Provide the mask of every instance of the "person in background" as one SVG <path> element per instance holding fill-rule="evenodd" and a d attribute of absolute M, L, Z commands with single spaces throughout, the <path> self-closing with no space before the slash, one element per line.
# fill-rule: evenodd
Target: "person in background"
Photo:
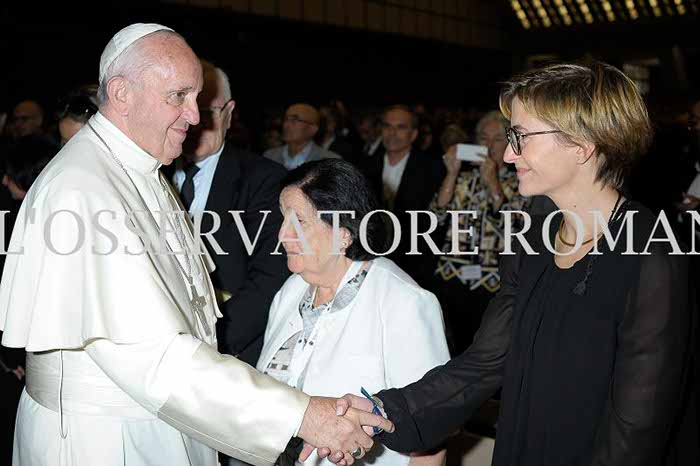
<path fill-rule="evenodd" d="M 14 201 L 22 201 L 30 188 L 41 172 L 58 151 L 58 147 L 49 139 L 40 135 L 31 135 L 20 138 L 12 145 L 4 160 L 4 174 L 2 178 L 2 184 L 9 192 Z"/>
<path fill-rule="evenodd" d="M 321 129 L 318 134 L 318 142 L 321 147 L 326 150 L 340 155 L 344 159 L 356 163 L 355 151 L 351 142 L 342 133 L 339 124 L 342 120 L 341 114 L 335 107 L 327 106 L 322 106 L 319 111 L 321 120 L 320 125 Z"/>
<path fill-rule="evenodd" d="M 435 195 L 429 207 L 437 215 L 444 234 L 442 244 L 443 255 L 438 256 L 435 274 L 435 291 L 445 312 L 453 354 L 459 354 L 470 345 L 488 303 L 499 288 L 500 278 L 498 269 L 500 254 L 503 250 L 504 217 L 500 210 L 525 210 L 526 199 L 518 194 L 518 179 L 516 173 L 505 164 L 503 156 L 507 144 L 505 130 L 506 120 L 499 111 L 491 111 L 477 122 L 475 138 L 477 144 L 484 147 L 483 162 L 478 164 L 466 163 L 457 158 L 457 145 L 452 145 L 443 157 L 446 173 L 439 191 Z M 455 219 L 449 211 L 477 211 L 477 219 L 464 215 L 458 217 L 458 237 L 453 239 L 453 223 Z M 442 135 L 445 142 L 459 141 L 464 135 L 456 128 L 451 127 L 450 133 Z M 450 254 L 456 241 L 460 252 L 472 251 L 478 248 L 478 255 Z M 470 227 L 474 227 L 471 233 L 464 231 Z"/>
<path fill-rule="evenodd" d="M 429 118 L 423 116 L 419 121 L 419 127 L 418 136 L 416 144 L 418 150 L 431 157 L 438 158 L 442 153 L 437 145 L 437 141 L 434 137 L 434 127 Z"/>
<path fill-rule="evenodd" d="M 262 136 L 262 145 L 263 151 L 279 148 L 284 146 L 284 142 L 282 138 L 282 133 L 280 128 L 274 127 L 268 127 L 264 132 Z"/>
<path fill-rule="evenodd" d="M 280 381 L 314 395 L 339 396 L 349 391 L 358 393 L 361 387 L 371 391 L 402 385 L 415 381 L 433 367 L 449 359 L 439 303 L 433 294 L 423 289 L 393 262 L 370 252 L 360 242 L 360 224 L 365 216 L 379 207 L 369 183 L 357 168 L 345 160 L 325 160 L 305 164 L 289 173 L 283 183 L 280 206 L 285 218 L 279 236 L 287 255 L 287 265 L 293 274 L 275 296 L 265 334 L 265 344 L 257 368 Z M 368 452 L 361 464 L 394 466 L 409 465 L 440 466 L 445 452 L 440 450 L 427 454 L 406 455 L 380 447 Z M 382 250 L 385 239 L 381 217 L 371 216 L 367 228 L 367 242 L 370 250 Z M 332 217 L 319 211 L 353 211 L 356 216 L 341 215 L 335 243 Z M 298 442 L 292 442 L 282 464 L 292 463 L 298 455 Z M 329 464 L 314 455 L 303 463 L 309 465 Z M 298 242 L 302 236 L 309 250 L 304 254 L 304 244 Z"/>
<path fill-rule="evenodd" d="M 290 106 L 286 111 L 283 120 L 283 139 L 285 143 L 284 147 L 269 149 L 262 155 L 282 165 L 289 170 L 293 169 L 306 162 L 330 158 L 341 158 L 338 154 L 327 151 L 313 141 L 319 130 L 320 120 L 319 112 L 312 106 L 304 103 L 299 103 Z"/>
<path fill-rule="evenodd" d="M 44 121 L 44 111 L 41 105 L 36 100 L 23 100 L 14 107 L 13 114 L 8 126 L 8 131 L 11 139 L 18 139 L 25 136 L 37 134 L 42 134 Z"/>
<path fill-rule="evenodd" d="M 407 255 L 411 248 L 411 215 L 408 211 L 426 211 L 444 176 L 444 168 L 440 162 L 413 148 L 418 132 L 418 119 L 407 106 L 395 105 L 385 109 L 382 118 L 382 139 L 386 152 L 382 157 L 376 156 L 364 159 L 362 167 L 375 190 L 383 209 L 395 214 L 400 228 L 394 228 L 393 223 L 386 217 L 390 240 L 388 244 L 392 244 L 394 239 L 400 236 L 397 246 L 390 256 L 397 264 L 422 286 L 427 285 L 430 275 L 427 271 L 434 263 L 433 253 L 428 247 L 425 241 L 420 241 L 418 247 L 419 255 Z M 430 225 L 429 215 L 418 215 L 416 224 L 418 232 L 427 232 Z"/>
<path fill-rule="evenodd" d="M 375 155 L 379 156 L 383 156 L 385 151 L 382 141 L 382 137 L 379 119 L 374 114 L 370 114 L 362 117 L 358 125 L 358 130 L 359 136 L 363 144 L 363 148 L 362 152 L 365 157 L 371 157 Z"/>
<path fill-rule="evenodd" d="M 467 143 L 469 138 L 466 133 L 459 125 L 455 124 L 449 124 L 443 131 L 440 137 L 440 147 L 442 148 L 443 154 L 446 154 L 452 146 L 455 146 L 456 144 Z"/>
<path fill-rule="evenodd" d="M 65 145 L 79 130 L 83 128 L 89 119 L 98 111 L 96 95 L 97 91 L 97 85 L 87 85 L 79 88 L 71 92 L 59 105 L 58 120 L 58 127 L 61 139 L 61 146 Z"/>

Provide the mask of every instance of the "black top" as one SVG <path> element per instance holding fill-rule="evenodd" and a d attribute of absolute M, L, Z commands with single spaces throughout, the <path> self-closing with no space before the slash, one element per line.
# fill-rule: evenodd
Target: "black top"
<path fill-rule="evenodd" d="M 501 266 L 502 288 L 489 305 L 474 343 L 465 353 L 428 373 L 422 380 L 401 389 L 379 392 L 389 416 L 397 426 L 397 432 L 378 437 L 390 448 L 402 451 L 423 450 L 435 446 L 466 421 L 476 409 L 502 385 L 503 393 L 493 463 L 497 466 L 528 465 L 548 466 L 579 465 L 661 465 L 672 426 L 678 414 L 691 330 L 688 297 L 687 258 L 668 254 L 662 243 L 650 243 L 648 255 L 625 255 L 625 234 L 612 252 L 603 239 L 599 242 L 600 256 L 587 255 L 568 270 L 558 269 L 552 254 L 543 246 L 541 220 L 533 219 L 533 227 L 526 237 L 537 255 L 503 256 Z M 633 250 L 644 251 L 656 218 L 640 205 L 627 202 L 621 210 L 639 211 L 634 217 Z M 552 242 L 558 223 L 556 217 L 548 234 Z M 620 221 L 610 227 L 614 238 L 621 226 Z"/>
<path fill-rule="evenodd" d="M 577 262 L 572 268 L 564 270 L 557 267 L 553 260 L 548 263 L 532 295 L 531 302 L 520 319 L 519 336 L 522 340 L 518 344 L 524 351 L 521 358 L 522 382 L 517 390 L 509 391 L 510 399 L 503 402 L 507 405 L 512 405 L 510 414 L 512 425 L 503 425 L 499 435 L 502 442 L 507 434 L 511 439 L 512 448 L 511 457 L 519 458 L 521 464 L 578 464 L 573 459 L 580 456 L 581 450 L 592 441 L 591 429 L 571 436 L 571 428 L 577 425 L 594 426 L 595 422 L 579 422 L 581 417 L 599 416 L 601 409 L 599 390 L 585 391 L 578 397 L 581 402 L 579 406 L 571 406 L 571 390 L 577 391 L 580 381 L 576 377 L 565 384 L 564 374 L 555 372 L 561 363 L 567 365 L 570 372 L 576 373 L 585 380 L 592 381 L 598 378 L 593 372 L 601 372 L 604 380 L 609 378 L 611 368 L 609 364 L 602 367 L 590 367 L 597 358 L 587 356 L 589 352 L 597 352 L 590 345 L 598 345 L 598 339 L 586 341 L 585 336 L 595 331 L 596 321 L 600 318 L 590 309 L 580 309 L 574 304 L 579 297 L 571 292 L 585 277 L 585 259 Z M 551 444 L 555 444 L 565 456 L 554 461 L 550 458 Z M 610 341 L 610 332 L 606 332 L 605 337 L 599 340 Z M 513 396 L 518 402 L 512 403 Z M 570 336 L 562 339 L 562 335 Z"/>

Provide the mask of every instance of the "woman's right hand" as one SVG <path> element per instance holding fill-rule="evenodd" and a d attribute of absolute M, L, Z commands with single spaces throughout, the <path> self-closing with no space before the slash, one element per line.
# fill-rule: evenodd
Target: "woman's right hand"
<path fill-rule="evenodd" d="M 450 147 L 447 152 L 443 156 L 443 161 L 447 170 L 447 174 L 453 177 L 459 174 L 461 166 L 461 161 L 457 157 L 457 145 L 455 144 Z"/>

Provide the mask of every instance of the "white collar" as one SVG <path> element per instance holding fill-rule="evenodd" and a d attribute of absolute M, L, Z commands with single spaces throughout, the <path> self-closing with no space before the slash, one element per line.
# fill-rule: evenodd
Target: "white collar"
<path fill-rule="evenodd" d="M 114 154 L 124 165 L 138 172 L 145 174 L 152 174 L 162 165 L 161 162 L 141 148 L 103 115 L 98 111 L 90 121 L 102 138 L 106 140 Z"/>
<path fill-rule="evenodd" d="M 399 162 L 394 165 L 390 164 L 388 152 L 384 154 L 384 165 L 390 169 L 397 170 L 401 167 L 405 166 L 406 165 L 408 160 L 411 155 L 411 154 L 410 150 Z"/>

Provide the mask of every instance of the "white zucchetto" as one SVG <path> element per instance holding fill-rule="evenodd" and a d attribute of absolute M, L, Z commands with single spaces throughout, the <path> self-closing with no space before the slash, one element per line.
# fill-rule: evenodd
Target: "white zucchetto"
<path fill-rule="evenodd" d="M 165 26 L 153 23 L 135 23 L 124 28 L 115 34 L 111 39 L 105 48 L 101 56 L 99 72 L 99 82 L 101 85 L 108 68 L 120 54 L 136 41 L 141 38 L 152 33 L 163 30 L 168 31 L 173 31 L 172 29 Z"/>

